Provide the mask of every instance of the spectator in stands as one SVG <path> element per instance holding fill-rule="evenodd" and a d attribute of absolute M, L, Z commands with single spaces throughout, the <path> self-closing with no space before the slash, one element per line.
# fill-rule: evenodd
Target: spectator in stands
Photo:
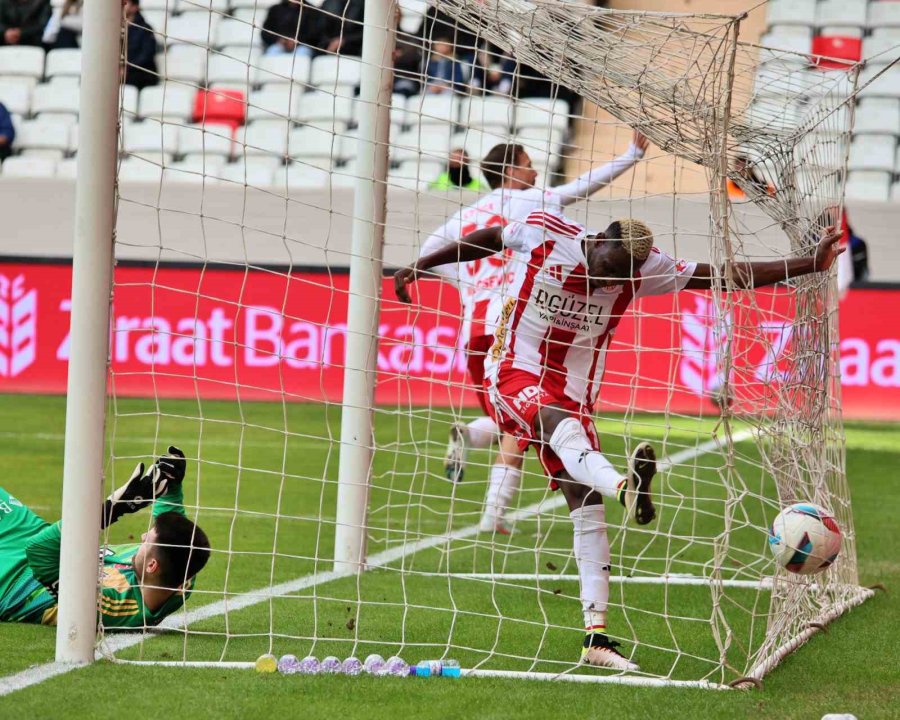
<path fill-rule="evenodd" d="M 158 84 L 158 75 L 155 57 L 156 53 L 156 39 L 152 28 L 142 15 L 140 11 L 139 0 L 125 0 L 124 8 L 127 22 L 127 52 L 125 65 L 122 69 L 122 78 L 124 83 L 140 89 Z"/>
<path fill-rule="evenodd" d="M 43 33 L 51 14 L 51 7 L 50 0 L 0 0 L 0 45 L 18 45 L 41 46 Z"/>
<path fill-rule="evenodd" d="M 62 6 L 55 9 L 44 31 L 43 40 L 44 45 L 54 48 L 80 48 L 83 21 L 82 17 L 83 5 L 83 0 L 66 0 Z"/>
<path fill-rule="evenodd" d="M 474 59 L 477 43 L 477 36 L 467 28 L 461 25 L 452 17 L 438 9 L 436 4 L 432 3 L 426 12 L 419 29 L 418 34 L 426 48 L 435 43 L 448 43 L 455 48 L 457 57 L 463 62 L 470 62 Z"/>
<path fill-rule="evenodd" d="M 282 0 L 269 9 L 264 22 L 261 39 L 267 55 L 289 54 L 293 53 L 310 56 L 314 53 L 316 42 L 315 20 L 319 14 L 314 6 L 308 5 L 301 0 Z"/>
<path fill-rule="evenodd" d="M 464 189 L 476 191 L 488 191 L 490 188 L 478 178 L 472 175 L 469 168 L 469 157 L 463 148 L 454 148 L 449 154 L 447 170 L 430 183 L 429 188 L 436 190 L 447 190 L 459 187 Z"/>
<path fill-rule="evenodd" d="M 15 137 L 15 130 L 11 116 L 6 107 L 0 101 L 0 163 L 12 154 L 12 148 Z"/>
<path fill-rule="evenodd" d="M 434 41 L 431 46 L 432 51 L 426 69 L 426 92 L 437 94 L 451 92 L 463 92 L 467 90 L 468 80 L 464 66 L 457 58 L 454 46 L 449 41 Z"/>
<path fill-rule="evenodd" d="M 400 28 L 400 11 L 398 6 L 396 17 L 397 38 L 393 56 L 394 64 L 394 81 L 393 92 L 407 97 L 418 94 L 422 83 L 422 43 L 418 37 L 404 32 Z"/>
<path fill-rule="evenodd" d="M 363 23 L 364 17 L 364 0 L 324 0 L 316 17 L 315 32 L 319 49 L 326 53 L 333 53 L 352 56 L 360 56 L 362 49 Z"/>

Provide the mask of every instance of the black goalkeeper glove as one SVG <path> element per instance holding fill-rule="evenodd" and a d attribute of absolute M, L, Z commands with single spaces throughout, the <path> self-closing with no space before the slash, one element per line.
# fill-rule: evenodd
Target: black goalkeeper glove
<path fill-rule="evenodd" d="M 128 482 L 113 492 L 105 501 L 101 519 L 101 529 L 106 528 L 124 515 L 133 513 L 153 503 L 157 499 L 181 484 L 185 475 L 186 467 L 183 451 L 171 445 L 168 450 L 169 454 L 161 457 L 145 472 L 145 466 L 143 462 L 137 465 Z"/>

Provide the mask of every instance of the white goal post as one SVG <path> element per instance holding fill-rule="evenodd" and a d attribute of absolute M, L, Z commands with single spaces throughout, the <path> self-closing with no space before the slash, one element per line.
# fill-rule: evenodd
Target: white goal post
<path fill-rule="evenodd" d="M 434 38 L 410 39 L 394 0 L 366 0 L 360 58 L 286 40 L 291 52 L 265 55 L 259 46 L 268 0 L 180 0 L 159 13 L 160 83 L 130 105 L 119 85 L 121 15 L 108 3 L 85 4 L 57 661 L 85 663 L 96 657 L 190 667 L 246 666 L 253 652 L 462 658 L 464 675 L 713 688 L 760 679 L 819 628 L 872 594 L 858 585 L 855 537 L 843 457 L 834 274 L 810 276 L 761 293 L 738 293 L 732 272 L 735 262 L 805 255 L 841 208 L 858 67 L 835 73 L 809 69 L 808 58 L 743 43 L 737 17 L 612 11 L 544 0 L 438 0 L 438 6 L 471 41 L 446 52 Z M 623 151 L 634 128 L 656 147 L 644 163 L 571 208 L 571 216 L 597 229 L 619 216 L 647 219 L 662 250 L 724 268 L 712 291 L 636 302 L 616 338 L 595 419 L 608 457 L 620 466 L 641 438 L 658 445 L 660 516 L 655 526 L 632 528 L 609 509 L 611 635 L 649 658 L 639 675 L 608 675 L 579 666 L 579 594 L 568 511 L 528 460 L 521 489 L 506 509 L 517 532 L 505 539 L 478 529 L 495 449 L 475 448 L 464 482 L 449 482 L 440 467 L 448 430 L 478 413 L 465 373 L 465 328 L 455 288 L 423 280 L 421 307 L 401 308 L 385 294 L 384 268 L 413 260 L 430 233 L 477 195 L 432 183 L 453 147 L 467 150 L 475 168 L 492 144 L 516 141 L 533 157 L 544 185 L 559 185 L 597 157 L 609 161 Z M 211 528 L 212 559 L 183 610 L 137 634 L 114 636 L 97 629 L 97 532 L 104 474 L 183 442 L 189 462 L 186 510 Z M 801 499 L 832 510 L 845 535 L 836 566 L 809 580 L 778 570 L 767 551 L 768 524 L 781 506 Z M 427 92 L 428 60 L 458 62 L 473 80 L 482 62 L 485 86 L 462 94 Z M 514 87 L 531 72 L 549 80 L 549 98 L 517 97 L 502 80 L 487 88 L 491 67 Z M 206 123 L 211 102 L 238 97 L 245 115 L 233 126 Z M 423 55 L 417 72 L 394 70 L 395 58 L 418 41 Z M 129 317 L 110 317 L 111 295 L 132 303 Z M 175 104 L 204 92 L 199 118 Z M 399 98 L 395 81 L 412 79 L 423 87 Z M 114 256 L 136 261 L 114 271 Z"/>

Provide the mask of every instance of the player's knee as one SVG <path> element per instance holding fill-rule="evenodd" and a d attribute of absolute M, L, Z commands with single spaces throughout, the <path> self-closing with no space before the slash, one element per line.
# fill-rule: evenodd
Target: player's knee
<path fill-rule="evenodd" d="M 549 406 L 539 409 L 537 423 L 541 438 L 544 443 L 549 443 L 558 425 L 564 420 L 569 417 L 568 413 L 561 409 L 556 407 Z"/>
<path fill-rule="evenodd" d="M 567 473 L 563 472 L 556 479 L 565 498 L 570 511 L 586 506 L 593 505 L 602 504 L 603 500 L 600 494 L 588 486 L 577 482 L 570 478 Z"/>

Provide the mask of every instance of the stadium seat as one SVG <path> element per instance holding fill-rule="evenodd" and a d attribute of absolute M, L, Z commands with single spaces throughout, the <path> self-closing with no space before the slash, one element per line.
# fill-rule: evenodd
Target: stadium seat
<path fill-rule="evenodd" d="M 845 195 L 848 200 L 873 201 L 883 202 L 888 200 L 891 174 L 887 172 L 856 171 L 849 173 L 845 188 Z"/>
<path fill-rule="evenodd" d="M 287 182 L 289 188 L 325 190 L 344 188 L 352 190 L 356 183 L 356 178 L 342 170 L 332 171 L 300 162 L 293 162 L 287 168 Z"/>
<path fill-rule="evenodd" d="M 289 157 L 303 159 L 313 157 L 324 157 L 333 158 L 340 141 L 340 136 L 321 128 L 312 126 L 307 126 L 292 130 L 289 137 Z"/>
<path fill-rule="evenodd" d="M 309 82 L 310 68 L 310 60 L 307 56 L 291 55 L 283 55 L 267 56 L 260 57 L 255 73 L 255 82 L 262 85 L 292 83 L 298 83 L 302 86 L 306 86 Z"/>
<path fill-rule="evenodd" d="M 794 35 L 810 43 L 815 33 L 815 29 L 812 25 L 811 19 L 809 25 L 775 25 L 769 24 L 767 31 L 774 35 Z"/>
<path fill-rule="evenodd" d="M 552 104 L 536 102 L 536 98 L 518 102 L 516 109 L 516 124 L 519 129 L 530 128 L 541 128 L 545 129 L 549 127 L 565 131 L 568 126 L 568 104 L 563 101 Z"/>
<path fill-rule="evenodd" d="M 509 135 L 503 135 L 470 129 L 464 132 L 454 135 L 451 140 L 451 147 L 464 147 L 472 162 L 479 162 L 495 145 L 509 142 Z"/>
<path fill-rule="evenodd" d="M 223 173 L 224 161 L 221 157 L 197 155 L 193 155 L 184 160 L 166 164 L 163 173 L 164 182 L 173 182 L 207 184 L 216 184 Z"/>
<path fill-rule="evenodd" d="M 140 123 L 124 122 L 121 128 L 121 150 L 126 153 L 143 156 L 171 156 L 179 152 L 179 126 L 174 124 L 152 120 L 146 120 Z"/>
<path fill-rule="evenodd" d="M 522 142 L 531 146 L 549 146 L 554 155 L 559 152 L 565 139 L 565 131 L 559 128 L 533 126 L 520 128 L 516 131 L 512 140 L 516 142 Z"/>
<path fill-rule="evenodd" d="M 22 122 L 17 129 L 15 147 L 21 150 L 34 151 L 30 154 L 57 160 L 62 159 L 68 152 L 70 148 L 70 126 L 61 123 L 37 120 L 31 120 Z"/>
<path fill-rule="evenodd" d="M 79 107 L 80 88 L 76 85 L 51 83 L 36 85 L 33 93 L 31 107 L 32 113 L 37 116 L 47 113 L 61 114 L 65 113 L 77 118 Z"/>
<path fill-rule="evenodd" d="M 224 18 L 219 24 L 216 30 L 215 43 L 216 47 L 239 47 L 243 46 L 250 47 L 258 44 L 256 35 L 257 31 L 252 23 L 230 18 Z M 264 19 L 264 15 L 259 24 L 261 25 Z"/>
<path fill-rule="evenodd" d="M 45 54 L 42 48 L 34 47 L 2 46 L 0 50 L 0 67 L 2 71 L 4 80 L 9 80 L 13 78 L 22 78 L 30 84 L 36 84 L 44 74 Z"/>
<path fill-rule="evenodd" d="M 797 129 L 801 119 L 801 111 L 797 103 L 784 100 L 756 99 L 746 110 L 744 114 L 745 121 L 772 131 L 793 131 Z"/>
<path fill-rule="evenodd" d="M 454 94 L 442 93 L 444 94 L 428 94 L 409 97 L 407 108 L 407 123 L 411 125 L 426 125 L 430 124 L 443 125 L 450 123 L 458 123 L 461 101 L 458 95 Z"/>
<path fill-rule="evenodd" d="M 288 145 L 289 128 L 284 121 L 274 120 L 261 120 L 251 123 L 238 131 L 235 137 L 235 156 L 259 156 L 285 158 Z"/>
<path fill-rule="evenodd" d="M 888 98 L 874 98 L 861 101 L 856 108 L 854 132 L 862 134 L 900 134 L 900 100 Z"/>
<path fill-rule="evenodd" d="M 141 0 L 140 4 L 142 16 L 148 11 L 160 11 L 174 14 L 176 7 L 176 0 Z"/>
<path fill-rule="evenodd" d="M 144 2 L 141 2 L 141 13 L 145 20 L 150 26 L 153 31 L 161 34 L 165 31 L 168 18 L 168 14 L 165 10 L 155 9 L 146 9 Z M 163 43 L 165 38 L 161 35 L 157 35 L 157 43 Z"/>
<path fill-rule="evenodd" d="M 900 3 L 895 0 L 879 0 L 868 4 L 868 26 L 871 28 L 885 28 L 889 27 L 900 28 Z"/>
<path fill-rule="evenodd" d="M 353 57 L 337 55 L 323 55 L 314 59 L 311 66 L 310 83 L 324 90 L 331 91 L 338 87 L 354 88 L 359 84 L 362 64 L 360 60 Z"/>
<path fill-rule="evenodd" d="M 335 159 L 348 162 L 357 158 L 359 151 L 359 142 L 357 133 L 346 133 L 339 136 L 335 151 Z"/>
<path fill-rule="evenodd" d="M 178 0 L 177 10 L 179 13 L 198 12 L 221 14 L 227 12 L 231 0 Z"/>
<path fill-rule="evenodd" d="M 10 113 L 25 116 L 30 114 L 32 89 L 28 84 L 13 81 L 9 80 L 4 77 L 0 82 L 0 101 Z"/>
<path fill-rule="evenodd" d="M 434 161 L 421 161 L 409 160 L 399 164 L 397 168 L 391 170 L 390 175 L 395 176 L 411 178 L 416 178 L 426 186 L 438 177 L 445 168 L 445 164 Z M 477 173 L 477 168 L 472 168 L 473 174 Z"/>
<path fill-rule="evenodd" d="M 297 95 L 296 118 L 299 122 L 325 127 L 344 128 L 353 120 L 355 102 L 352 97 L 344 94 L 333 94 L 321 91 L 316 91 L 309 93 Z"/>
<path fill-rule="evenodd" d="M 865 86 L 868 81 L 883 70 L 883 66 L 873 65 L 864 67 L 861 73 L 859 82 L 860 86 L 859 98 L 880 97 L 900 97 L 900 66 L 895 66 L 889 69 L 870 85 Z"/>
<path fill-rule="evenodd" d="M 405 33 L 417 33 L 429 6 L 428 0 L 400 0 L 398 4 L 401 12 L 400 28 Z"/>
<path fill-rule="evenodd" d="M 231 0 L 231 6 L 232 10 L 239 9 L 247 9 L 254 10 L 260 18 L 260 26 L 269 7 L 278 4 L 279 0 Z"/>
<path fill-rule="evenodd" d="M 449 153 L 451 134 L 453 126 L 445 123 L 444 125 L 428 125 L 414 126 L 411 130 L 401 133 L 391 140 L 390 157 L 392 162 L 402 162 L 408 160 L 418 161 L 421 156 L 440 162 L 445 162 Z"/>
<path fill-rule="evenodd" d="M 230 158 L 232 154 L 232 130 L 230 126 L 210 123 L 202 124 L 197 123 L 182 127 L 179 134 L 179 152 L 185 155 L 203 154 L 225 158 Z"/>
<path fill-rule="evenodd" d="M 478 129 L 483 128 L 499 132 L 508 132 L 515 124 L 515 104 L 505 97 L 482 97 L 472 96 L 462 104 L 460 118 L 461 125 Z"/>
<path fill-rule="evenodd" d="M 161 78 L 199 85 L 205 83 L 207 67 L 207 52 L 205 48 L 188 45 L 176 45 L 169 48 L 163 57 L 163 62 L 157 65 Z"/>
<path fill-rule="evenodd" d="M 241 90 L 225 88 L 214 88 L 209 90 L 198 90 L 195 97 L 192 118 L 193 123 L 203 122 L 229 125 L 233 130 L 239 126 L 244 124 L 246 116 L 246 104 L 245 93 Z"/>
<path fill-rule="evenodd" d="M 247 121 L 281 119 L 286 122 L 295 117 L 298 98 L 302 93 L 302 89 L 293 87 L 289 84 L 282 85 L 269 85 L 260 90 L 250 93 L 247 111 Z"/>
<path fill-rule="evenodd" d="M 408 122 L 407 113 L 407 96 L 396 93 L 392 95 L 392 102 L 390 116 L 392 125 L 397 125 L 402 127 L 406 126 Z"/>
<path fill-rule="evenodd" d="M 231 184 L 244 185 L 256 187 L 273 187 L 275 174 L 278 170 L 278 166 L 254 166 L 240 161 L 224 166 L 221 171 L 221 178 Z"/>
<path fill-rule="evenodd" d="M 866 27 L 868 0 L 820 0 L 816 6 L 815 22 L 818 27 L 833 26 Z"/>
<path fill-rule="evenodd" d="M 47 53 L 46 61 L 45 76 L 49 80 L 55 77 L 67 76 L 80 78 L 81 74 L 81 65 L 82 53 L 80 49 L 56 49 Z"/>
<path fill-rule="evenodd" d="M 227 85 L 235 88 L 239 88 L 246 92 L 252 84 L 254 75 L 254 68 L 249 65 L 246 59 L 242 60 L 222 54 L 210 54 L 207 71 L 207 84 L 211 87 Z"/>
<path fill-rule="evenodd" d="M 170 16 L 165 27 L 165 41 L 167 45 L 182 43 L 206 47 L 212 46 L 220 16 L 203 11 L 192 11 L 183 13 L 174 17 Z"/>
<path fill-rule="evenodd" d="M 57 162 L 53 159 L 41 157 L 19 157 L 9 157 L 0 167 L 0 176 L 7 178 L 51 178 L 56 176 Z"/>
<path fill-rule="evenodd" d="M 849 170 L 871 170 L 891 172 L 894 167 L 894 158 L 896 139 L 894 135 L 862 135 L 853 138 L 851 143 L 848 164 Z"/>
<path fill-rule="evenodd" d="M 771 0 L 768 5 L 767 21 L 769 25 L 809 25 L 815 15 L 816 7 L 816 0 Z"/>
<path fill-rule="evenodd" d="M 900 202 L 900 180 L 896 181 L 891 187 L 890 200 L 893 202 Z"/>
<path fill-rule="evenodd" d="M 861 55 L 868 63 L 873 64 L 885 65 L 894 59 L 895 55 L 890 52 L 895 49 L 900 42 L 900 37 L 890 33 L 879 33 L 877 32 L 863 39 Z"/>
<path fill-rule="evenodd" d="M 760 52 L 760 62 L 764 63 L 774 60 L 785 65 L 805 66 L 809 62 L 803 57 L 794 57 L 793 54 L 808 55 L 811 51 L 811 43 L 804 38 L 791 35 L 776 35 L 768 33 L 760 38 L 760 44 L 765 48 L 770 48 L 777 52 L 773 55 L 765 52 Z M 790 53 L 786 57 L 785 53 Z"/>
<path fill-rule="evenodd" d="M 194 99 L 196 92 L 194 88 L 174 82 L 167 82 L 160 85 L 146 88 L 140 93 L 139 112 L 140 117 L 180 122 L 188 122 L 192 116 Z"/>
<path fill-rule="evenodd" d="M 139 105 L 139 92 L 136 87 L 128 85 L 120 85 L 122 109 L 126 117 L 132 119 L 138 117 Z"/>
<path fill-rule="evenodd" d="M 861 58 L 861 49 L 862 43 L 860 39 L 852 37 L 828 36 L 822 36 L 814 38 L 812 47 L 815 63 L 818 67 L 826 69 L 846 69 L 853 63 L 858 62 Z"/>

